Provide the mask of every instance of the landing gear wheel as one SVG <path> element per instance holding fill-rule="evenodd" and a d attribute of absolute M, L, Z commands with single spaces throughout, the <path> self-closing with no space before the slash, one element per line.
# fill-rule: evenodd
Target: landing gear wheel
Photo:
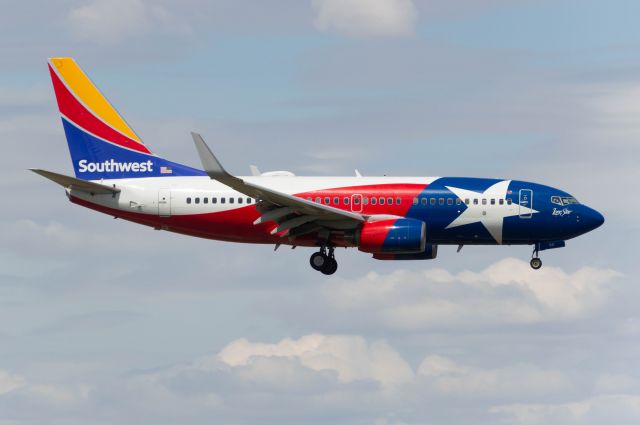
<path fill-rule="evenodd" d="M 334 258 L 328 257 L 326 262 L 322 269 L 320 270 L 323 274 L 327 275 L 331 275 L 335 273 L 337 270 L 338 266 L 337 262 Z"/>
<path fill-rule="evenodd" d="M 329 261 L 329 257 L 325 254 L 321 252 L 316 252 L 310 256 L 310 264 L 313 269 L 317 271 L 323 271 L 323 268 L 326 267 L 326 266 Z"/>
<path fill-rule="evenodd" d="M 537 258 L 532 258 L 530 262 L 530 266 L 535 270 L 536 270 L 540 269 L 542 265 L 542 261 L 538 258 L 536 257 Z"/>

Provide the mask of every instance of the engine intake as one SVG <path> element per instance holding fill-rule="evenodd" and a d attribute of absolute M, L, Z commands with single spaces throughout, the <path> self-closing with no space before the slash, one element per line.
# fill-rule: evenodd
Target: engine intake
<path fill-rule="evenodd" d="M 360 251 L 376 254 L 390 253 L 401 254 L 417 254 L 425 251 L 426 243 L 426 225 L 424 221 L 412 219 L 392 219 L 369 222 L 365 222 L 356 234 L 356 242 Z"/>

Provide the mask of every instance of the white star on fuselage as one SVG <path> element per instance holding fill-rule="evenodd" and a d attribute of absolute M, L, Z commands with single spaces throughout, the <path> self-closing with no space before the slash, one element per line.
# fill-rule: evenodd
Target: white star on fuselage
<path fill-rule="evenodd" d="M 444 229 L 448 229 L 469 224 L 480 222 L 497 242 L 502 245 L 503 221 L 505 217 L 537 213 L 539 211 L 526 207 L 522 206 L 515 202 L 510 205 L 505 201 L 503 205 L 499 205 L 499 199 L 506 200 L 507 191 L 511 180 L 505 180 L 494 184 L 488 188 L 482 193 L 459 188 L 446 186 L 446 188 L 455 194 L 464 203 L 466 199 L 469 199 L 469 203 L 463 212 Z M 494 206 L 489 203 L 491 199 L 496 199 Z M 474 199 L 478 199 L 478 203 L 474 205 Z M 486 199 L 486 204 L 481 203 L 483 199 Z"/>

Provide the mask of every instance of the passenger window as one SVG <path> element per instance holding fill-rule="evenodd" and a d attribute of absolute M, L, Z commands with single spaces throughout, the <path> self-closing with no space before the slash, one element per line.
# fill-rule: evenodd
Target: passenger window
<path fill-rule="evenodd" d="M 414 205 L 418 205 L 419 201 L 418 202 L 418 198 L 414 197 L 412 203 Z"/>
<path fill-rule="evenodd" d="M 422 198 L 421 203 L 422 201 L 422 205 L 425 205 L 426 207 L 428 200 L 425 196 L 425 198 Z"/>
<path fill-rule="evenodd" d="M 333 202 L 334 205 L 338 205 L 339 203 L 339 199 L 338 197 L 334 197 Z"/>
<path fill-rule="evenodd" d="M 189 204 L 191 204 L 191 197 L 187 197 L 186 199 L 186 203 Z"/>
<path fill-rule="evenodd" d="M 452 198 L 448 198 L 447 201 L 447 205 L 453 205 L 453 200 Z"/>
<path fill-rule="evenodd" d="M 465 204 L 468 205 L 470 204 L 470 200 L 469 198 L 465 198 Z"/>
<path fill-rule="evenodd" d="M 330 199 L 329 197 L 325 197 L 324 202 L 325 204 L 329 205 L 330 203 Z"/>
<path fill-rule="evenodd" d="M 490 201 L 491 206 L 492 205 L 495 205 L 495 200 L 493 197 Z"/>
<path fill-rule="evenodd" d="M 504 205 L 504 199 L 499 199 L 499 205 Z"/>
<path fill-rule="evenodd" d="M 368 205 L 369 203 L 369 199 L 368 197 L 364 197 L 363 200 L 363 205 Z"/>
<path fill-rule="evenodd" d="M 208 199 L 206 196 L 204 199 L 203 197 L 203 202 L 204 204 L 208 204 Z"/>
<path fill-rule="evenodd" d="M 316 197 L 315 202 L 317 203 L 321 203 L 321 201 L 322 201 L 320 197 Z"/>
<path fill-rule="evenodd" d="M 220 200 L 221 204 L 224 204 L 226 202 L 226 198 L 225 197 L 221 197 Z"/>
<path fill-rule="evenodd" d="M 195 199 L 195 204 L 199 204 L 200 203 L 200 199 L 201 198 L 197 197 Z"/>
<path fill-rule="evenodd" d="M 507 199 L 507 204 L 510 205 L 512 204 L 512 200 L 510 199 L 511 198 Z"/>
<path fill-rule="evenodd" d="M 355 205 L 359 205 L 360 203 L 360 197 L 357 197 L 357 196 L 353 198 L 353 202 Z"/>
<path fill-rule="evenodd" d="M 379 203 L 380 205 L 384 205 L 385 203 L 385 198 L 381 197 L 379 199 Z"/>
<path fill-rule="evenodd" d="M 243 198 L 239 197 L 238 199 L 238 203 L 241 204 L 243 203 Z"/>
<path fill-rule="evenodd" d="M 434 206 L 435 204 L 436 206 L 436 198 L 430 198 L 430 205 Z"/>
<path fill-rule="evenodd" d="M 249 204 L 251 204 L 252 201 L 251 198 L 247 197 L 246 199 L 246 203 Z"/>
<path fill-rule="evenodd" d="M 439 205 L 444 205 L 444 198 L 439 198 Z"/>
<path fill-rule="evenodd" d="M 232 197 L 229 198 L 229 203 L 232 204 L 234 203 L 234 198 Z"/>
<path fill-rule="evenodd" d="M 398 197 L 396 199 L 396 205 L 400 205 L 401 203 L 401 199 L 402 198 Z"/>
<path fill-rule="evenodd" d="M 307 197 L 306 199 L 311 202 L 313 202 L 313 198 L 311 197 Z"/>
<path fill-rule="evenodd" d="M 377 198 L 373 197 L 371 199 L 371 205 L 376 205 L 377 203 Z"/>
<path fill-rule="evenodd" d="M 350 203 L 350 198 L 348 197 L 344 197 L 344 199 L 343 200 L 345 205 L 349 205 Z"/>
<path fill-rule="evenodd" d="M 213 197 L 211 201 L 212 204 L 216 204 L 217 202 L 217 198 L 215 197 Z"/>
<path fill-rule="evenodd" d="M 476 205 L 478 205 L 478 198 L 474 198 L 473 200 L 473 204 Z"/>
<path fill-rule="evenodd" d="M 392 205 L 393 203 L 393 198 L 389 197 L 388 199 L 387 197 L 387 203 L 388 205 Z"/>
<path fill-rule="evenodd" d="M 484 198 L 482 200 L 482 205 L 486 205 L 487 204 L 487 200 L 488 199 Z"/>
<path fill-rule="evenodd" d="M 461 205 L 462 202 L 460 198 L 456 198 L 456 205 Z"/>

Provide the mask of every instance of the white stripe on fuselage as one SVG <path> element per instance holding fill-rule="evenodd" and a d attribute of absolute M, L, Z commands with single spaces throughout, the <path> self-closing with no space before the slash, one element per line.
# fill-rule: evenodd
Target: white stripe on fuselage
<path fill-rule="evenodd" d="M 246 196 L 206 176 L 190 176 L 188 177 L 156 177 L 125 179 L 93 180 L 97 183 L 121 188 L 120 196 L 104 195 L 92 195 L 82 192 L 73 191 L 73 196 L 108 207 L 127 211 L 158 215 L 158 189 L 169 189 L 172 193 L 171 215 L 195 214 L 224 211 L 244 207 L 244 204 L 186 204 L 183 200 L 187 197 L 246 197 Z M 245 176 L 243 180 L 281 192 L 292 194 L 332 189 L 385 184 L 430 184 L 439 177 L 330 177 L 278 176 Z"/>

